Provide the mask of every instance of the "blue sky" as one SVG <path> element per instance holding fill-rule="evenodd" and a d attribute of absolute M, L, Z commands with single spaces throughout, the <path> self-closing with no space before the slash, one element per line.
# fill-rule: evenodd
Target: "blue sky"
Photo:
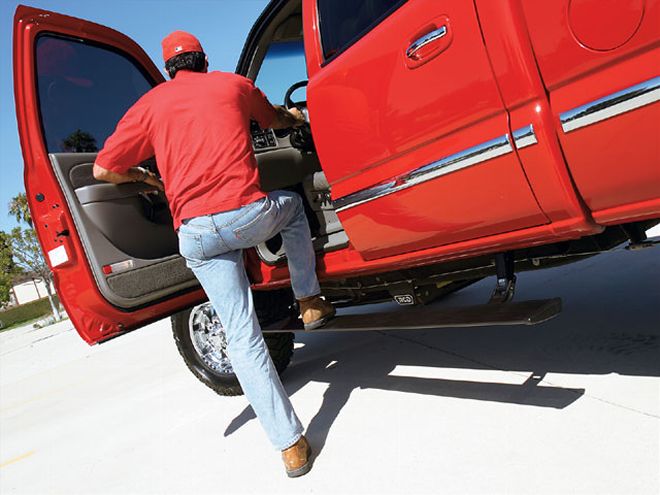
<path fill-rule="evenodd" d="M 18 138 L 14 104 L 12 73 L 12 36 L 14 11 L 20 3 L 85 19 L 110 27 L 127 35 L 140 44 L 158 66 L 162 67 L 160 41 L 169 32 L 179 29 L 189 31 L 197 35 L 209 57 L 210 70 L 234 71 L 235 67 L 246 37 L 254 22 L 267 4 L 268 0 L 80 0 L 36 0 L 32 2 L 18 2 L 10 0 L 0 0 L 0 40 L 3 48 L 0 62 L 0 230 L 8 230 L 16 224 L 7 213 L 7 205 L 11 198 L 23 190 L 23 162 Z"/>

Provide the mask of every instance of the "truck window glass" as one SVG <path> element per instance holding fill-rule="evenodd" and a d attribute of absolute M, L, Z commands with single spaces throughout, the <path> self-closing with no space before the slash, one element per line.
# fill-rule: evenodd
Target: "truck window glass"
<path fill-rule="evenodd" d="M 283 104 L 284 96 L 288 88 L 296 82 L 309 79 L 307 75 L 303 40 L 280 42 L 272 43 L 269 47 L 256 79 L 256 84 L 266 95 L 272 104 Z M 306 97 L 305 87 L 292 94 L 294 101 L 304 101 Z"/>
<path fill-rule="evenodd" d="M 38 38 L 36 46 L 36 71 L 42 126 L 48 153 L 67 152 L 93 152 L 101 149 L 106 139 L 114 130 L 116 125 L 127 109 L 154 85 L 131 59 L 113 50 L 75 40 L 48 35 L 43 35 Z"/>
<path fill-rule="evenodd" d="M 336 55 L 348 47 L 369 31 L 403 4 L 406 0 L 365 0 L 361 1 L 349 0 L 318 0 L 318 7 L 321 37 L 324 55 L 326 60 Z"/>

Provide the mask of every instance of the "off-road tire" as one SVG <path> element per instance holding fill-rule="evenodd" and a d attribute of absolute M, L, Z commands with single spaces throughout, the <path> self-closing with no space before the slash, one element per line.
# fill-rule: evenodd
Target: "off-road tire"
<path fill-rule="evenodd" d="M 192 307 L 176 314 L 171 317 L 173 335 L 178 350 L 189 370 L 204 384 L 220 395 L 227 396 L 234 396 L 244 394 L 234 373 L 219 373 L 205 363 L 195 349 L 191 339 L 189 324 Z M 264 326 L 287 317 L 293 310 L 293 295 L 289 289 L 271 291 L 254 291 L 253 295 L 255 307 L 260 323 Z M 271 358 L 280 376 L 290 363 L 293 353 L 294 333 L 266 333 L 264 338 L 270 353 Z"/>

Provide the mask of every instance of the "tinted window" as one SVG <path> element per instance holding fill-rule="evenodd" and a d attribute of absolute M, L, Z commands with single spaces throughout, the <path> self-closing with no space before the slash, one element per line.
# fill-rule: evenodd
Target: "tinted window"
<path fill-rule="evenodd" d="M 283 104 L 284 95 L 289 87 L 296 82 L 308 80 L 303 40 L 298 41 L 278 42 L 272 43 L 269 47 L 256 79 L 256 84 L 266 95 L 272 104 Z M 293 94 L 294 101 L 305 101 L 305 89 L 300 89 Z"/>
<path fill-rule="evenodd" d="M 154 85 L 132 60 L 112 50 L 74 40 L 45 35 L 38 39 L 36 49 L 37 80 L 42 122 L 48 152 L 82 152 L 99 150 L 129 107 Z"/>
<path fill-rule="evenodd" d="M 324 56 L 327 59 L 335 55 L 346 48 L 370 30 L 406 1 L 404 0 L 318 0 L 318 6 L 320 21 L 320 27 Z"/>

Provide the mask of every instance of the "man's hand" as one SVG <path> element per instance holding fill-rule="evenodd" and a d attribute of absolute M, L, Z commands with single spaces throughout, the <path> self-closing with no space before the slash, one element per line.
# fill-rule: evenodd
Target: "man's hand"
<path fill-rule="evenodd" d="M 160 179 L 152 172 L 147 170 L 146 173 L 146 178 L 142 181 L 149 185 L 156 187 L 159 191 L 164 191 L 164 185 Z"/>
<path fill-rule="evenodd" d="M 93 172 L 94 178 L 98 180 L 118 184 L 133 182 L 143 182 L 156 188 L 160 191 L 164 191 L 164 186 L 161 180 L 153 173 L 141 167 L 135 167 L 131 168 L 124 174 L 120 174 L 106 169 L 94 163 Z"/>
<path fill-rule="evenodd" d="M 274 106 L 276 113 L 275 121 L 271 124 L 271 128 L 276 129 L 280 129 L 294 127 L 300 127 L 306 123 L 306 119 L 303 113 L 298 108 L 287 109 L 281 106 Z"/>
<path fill-rule="evenodd" d="M 294 107 L 295 108 L 289 109 L 288 108 L 288 112 L 292 114 L 296 120 L 296 123 L 292 126 L 295 127 L 299 127 L 305 124 L 306 122 L 306 118 L 303 112 L 299 109 Z"/>

